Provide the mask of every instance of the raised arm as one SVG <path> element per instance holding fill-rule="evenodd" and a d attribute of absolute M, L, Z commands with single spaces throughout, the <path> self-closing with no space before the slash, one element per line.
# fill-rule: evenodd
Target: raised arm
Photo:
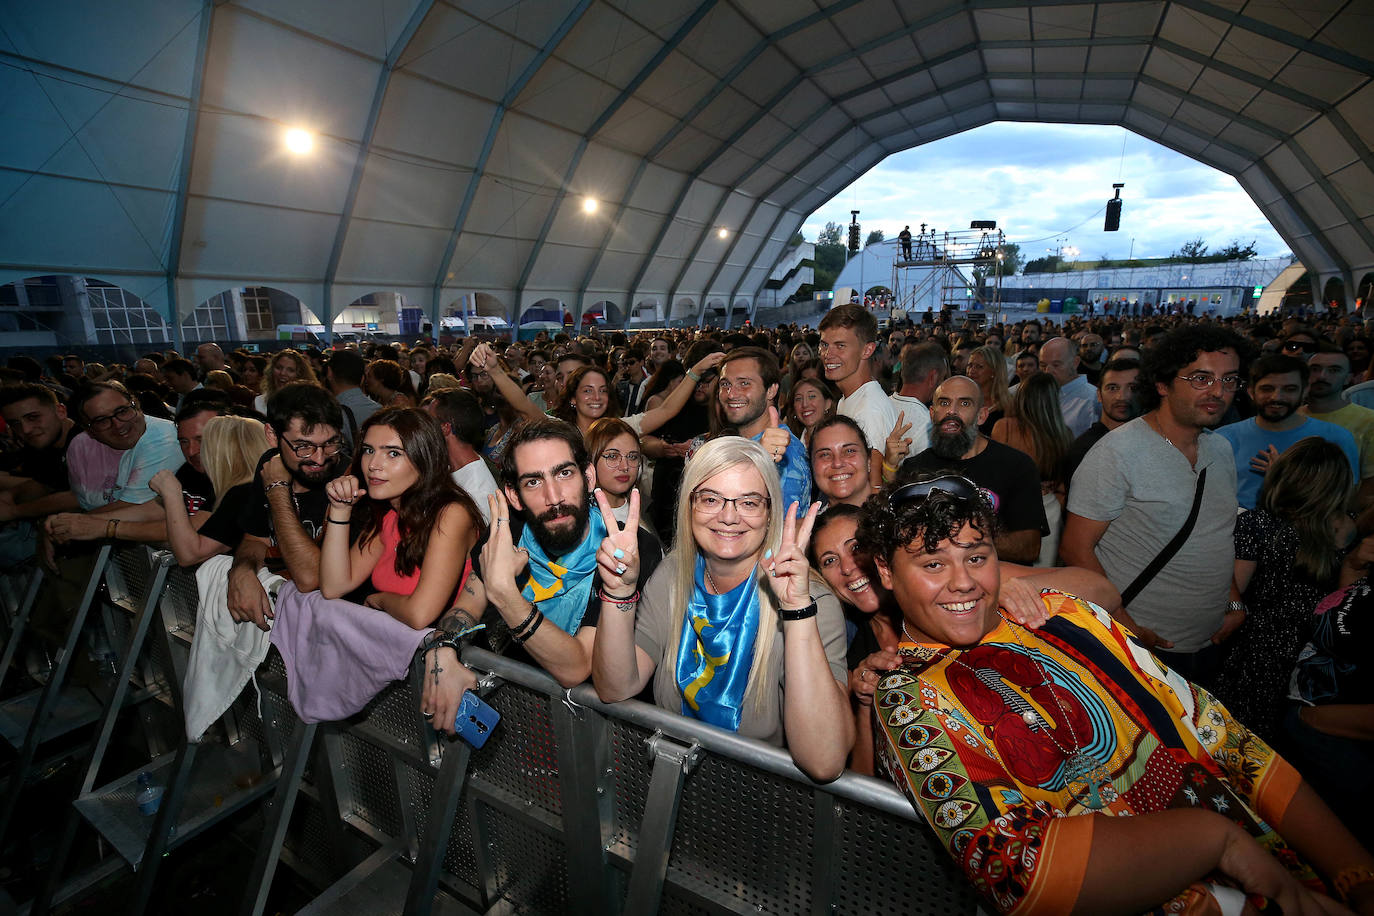
<path fill-rule="evenodd" d="M 325 485 L 329 501 L 325 519 L 325 532 L 320 551 L 319 576 L 319 589 L 323 598 L 336 599 L 349 594 L 363 584 L 371 574 L 382 552 L 381 538 L 373 538 L 366 547 L 349 544 L 351 515 L 356 501 L 366 498 L 366 491 L 356 477 L 346 474 Z M 373 511 L 383 508 L 377 505 Z"/>
<path fill-rule="evenodd" d="M 603 597 L 592 659 L 592 679 L 599 697 L 606 702 L 618 702 L 636 696 L 648 683 L 656 667 L 656 660 L 637 645 L 634 640 L 636 613 L 640 601 L 638 539 L 640 502 L 638 490 L 631 490 L 629 514 L 624 529 L 611 531 L 599 547 L 597 558 L 603 583 Z M 612 518 L 610 504 L 601 489 L 594 491 L 603 517 Z"/>
<path fill-rule="evenodd" d="M 527 419 L 541 419 L 546 415 L 534 403 L 520 385 L 507 374 L 493 350 L 488 344 L 483 343 L 475 348 L 468 362 L 475 368 L 488 372 L 496 388 L 512 407 Z"/>
<path fill-rule="evenodd" d="M 641 428 L 642 433 L 648 433 L 661 427 L 678 414 L 686 405 L 694 392 L 696 383 L 704 373 L 717 367 L 726 355 L 722 352 L 716 352 L 707 355 L 689 370 L 687 380 L 677 385 L 675 389 L 665 397 L 661 404 L 642 413 Z"/>
<path fill-rule="evenodd" d="M 490 494 L 488 498 L 492 527 L 492 532 L 481 552 L 481 564 L 489 598 L 512 631 L 512 635 L 538 663 L 566 688 L 585 682 L 590 673 L 592 650 L 597 627 L 581 626 L 576 635 L 570 635 L 552 623 L 544 622 L 538 608 L 522 594 L 515 580 L 527 563 L 529 557 L 515 549 L 509 529 L 509 502 L 503 494 Z"/>
<path fill-rule="evenodd" d="M 150 487 L 158 493 L 163 505 L 166 539 L 180 565 L 184 567 L 193 566 L 212 556 L 226 552 L 229 547 L 211 538 L 200 535 L 197 530 L 212 515 L 211 511 L 201 511 L 193 520 L 187 513 L 181 483 L 172 472 L 164 470 L 158 472 L 150 482 Z"/>
<path fill-rule="evenodd" d="M 783 717 L 788 749 L 796 765 L 815 781 L 828 781 L 840 776 L 854 741 L 854 717 L 848 702 L 848 685 L 833 678 L 810 590 L 810 569 L 802 546 L 809 542 L 820 503 L 813 503 L 803 519 L 798 519 L 798 507 L 795 503 L 787 510 L 779 552 L 767 570 L 783 619 L 784 651 L 784 676 Z M 811 615 L 788 621 L 786 613 L 809 610 Z"/>

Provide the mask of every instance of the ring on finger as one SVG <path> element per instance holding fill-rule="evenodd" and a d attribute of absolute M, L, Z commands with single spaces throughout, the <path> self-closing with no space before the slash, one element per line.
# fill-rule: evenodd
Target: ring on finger
<path fill-rule="evenodd" d="M 626 571 L 627 567 L 624 563 L 618 563 L 615 569 L 617 575 L 621 575 Z"/>

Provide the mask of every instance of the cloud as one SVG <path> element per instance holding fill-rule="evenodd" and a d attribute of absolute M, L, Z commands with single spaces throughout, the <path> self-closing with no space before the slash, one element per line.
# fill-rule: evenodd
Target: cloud
<path fill-rule="evenodd" d="M 1061 244 L 1078 247 L 1085 257 L 1165 256 L 1199 236 L 1213 249 L 1235 239 L 1244 244 L 1254 240 L 1261 255 L 1279 255 L 1289 248 L 1233 177 L 1117 127 L 1090 125 L 995 123 L 887 157 L 804 221 L 803 232 L 813 240 L 828 220 L 847 225 L 850 209 L 859 209 L 863 235 L 880 228 L 890 240 L 908 223 L 916 231 L 922 222 L 941 231 L 967 228 L 969 220 L 992 219 L 1032 258 Z M 1117 181 L 1125 182 L 1122 224 L 1119 232 L 1103 233 L 1103 211 Z"/>

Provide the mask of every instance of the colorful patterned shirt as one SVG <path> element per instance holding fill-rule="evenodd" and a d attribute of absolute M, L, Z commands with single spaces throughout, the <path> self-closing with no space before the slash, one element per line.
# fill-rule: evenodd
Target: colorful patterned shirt
<path fill-rule="evenodd" d="M 1128 816 L 1194 806 L 1222 813 L 1243 827 L 1300 879 L 1318 890 L 1322 885 L 1269 825 L 1278 823 L 1300 782 L 1297 772 L 1231 716 L 1215 698 L 1163 666 L 1099 607 L 1048 589 L 1041 595 L 1053 617 L 1036 632 L 1002 621 L 975 646 L 962 650 L 908 643 L 899 646 L 903 665 L 879 679 L 873 708 L 876 757 L 932 828 L 979 893 L 1002 913 L 1062 913 L 1072 910 L 1083 882 L 1096 818 L 1076 815 Z M 1198 882 L 1165 905 L 1160 912 L 1220 912 L 1208 884 Z M 1212 876 L 1211 884 L 1227 884 L 1225 877 Z"/>

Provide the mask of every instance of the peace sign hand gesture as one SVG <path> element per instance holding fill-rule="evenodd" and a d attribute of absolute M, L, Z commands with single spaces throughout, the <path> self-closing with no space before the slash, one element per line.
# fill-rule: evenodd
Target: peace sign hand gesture
<path fill-rule="evenodd" d="M 489 494 L 487 498 L 491 520 L 491 532 L 481 552 L 481 565 L 484 581 L 493 602 L 497 606 L 514 601 L 519 595 L 516 579 L 528 563 L 528 554 L 513 544 L 509 523 L 509 505 L 505 497 L 499 494 Z"/>
<path fill-rule="evenodd" d="M 802 610 L 810 604 L 810 568 L 804 552 L 804 545 L 809 543 L 816 518 L 820 508 L 820 502 L 812 503 L 804 518 L 798 518 L 798 505 L 795 501 L 789 508 L 783 524 L 781 543 L 777 554 L 767 568 L 768 573 L 773 579 L 773 589 L 782 610 Z"/>
<path fill-rule="evenodd" d="M 608 532 L 597 552 L 597 560 L 604 590 L 608 594 L 618 597 L 629 597 L 635 593 L 639 574 L 638 533 L 640 514 L 640 501 L 638 489 L 631 489 L 629 497 L 629 513 L 624 529 L 619 529 L 606 495 L 600 487 L 593 491 Z"/>
<path fill-rule="evenodd" d="M 911 430 L 913 424 L 905 419 L 904 411 L 899 413 L 896 424 L 886 440 L 885 447 L 884 462 L 888 465 L 896 467 L 906 458 L 913 439 L 907 435 Z"/>

